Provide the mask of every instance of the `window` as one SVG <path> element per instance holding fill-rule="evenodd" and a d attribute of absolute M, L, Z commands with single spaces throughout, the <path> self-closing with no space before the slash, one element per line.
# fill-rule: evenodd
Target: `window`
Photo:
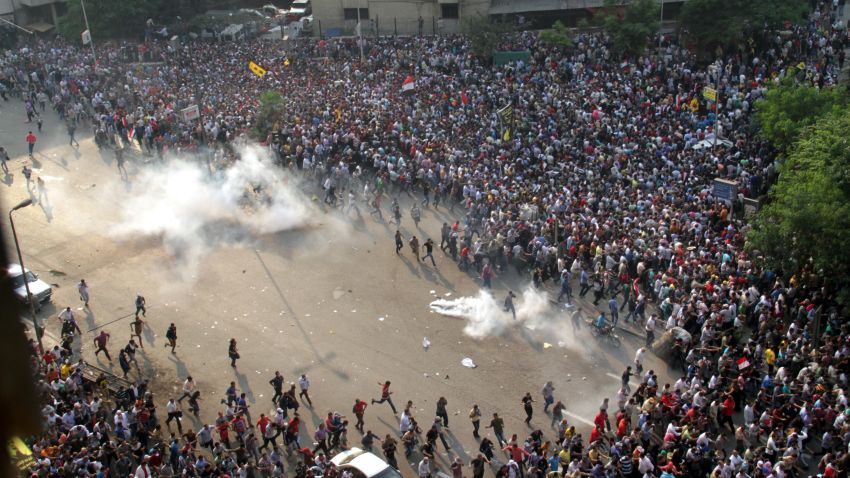
<path fill-rule="evenodd" d="M 454 4 L 441 4 L 441 14 L 442 18 L 447 19 L 459 19 L 459 7 L 457 3 Z"/>
<path fill-rule="evenodd" d="M 357 8 L 344 8 L 344 20 L 358 20 L 358 15 Z M 360 12 L 359 14 L 361 20 L 365 20 L 369 19 L 369 8 L 359 8 Z"/>

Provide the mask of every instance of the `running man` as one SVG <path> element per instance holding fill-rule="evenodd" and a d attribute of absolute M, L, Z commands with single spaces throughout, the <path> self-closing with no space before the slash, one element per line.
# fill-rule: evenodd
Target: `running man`
<path fill-rule="evenodd" d="M 389 390 L 391 383 L 390 381 L 386 381 L 382 385 L 379 381 L 378 384 L 382 386 L 381 395 L 381 399 L 379 400 L 372 399 L 371 404 L 388 402 L 392 410 L 394 415 L 397 415 L 397 411 L 390 397 L 393 392 Z"/>

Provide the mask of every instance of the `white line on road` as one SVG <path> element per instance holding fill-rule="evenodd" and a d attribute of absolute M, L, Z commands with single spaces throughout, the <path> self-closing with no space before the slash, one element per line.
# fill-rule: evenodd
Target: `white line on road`
<path fill-rule="evenodd" d="M 606 375 L 617 380 L 621 382 L 622 378 L 622 377 L 612 373 L 606 373 Z M 632 379 L 630 379 L 629 384 L 635 386 L 635 387 L 640 385 L 640 383 Z"/>
<path fill-rule="evenodd" d="M 591 421 L 586 419 L 578 415 L 573 413 L 566 410 L 565 409 L 562 413 L 565 415 L 570 417 L 580 422 L 590 426 L 593 427 L 596 425 Z"/>

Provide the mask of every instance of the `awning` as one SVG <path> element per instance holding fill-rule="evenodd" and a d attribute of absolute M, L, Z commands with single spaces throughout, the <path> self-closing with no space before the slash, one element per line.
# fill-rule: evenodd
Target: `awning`
<path fill-rule="evenodd" d="M 54 25 L 49 23 L 43 22 L 35 22 L 23 26 L 27 29 L 41 33 L 47 32 L 53 29 Z"/>
<path fill-rule="evenodd" d="M 530 12 L 564 10 L 568 9 L 568 2 L 565 0 L 529 0 L 520 2 L 509 0 L 507 1 L 504 0 L 500 1 L 494 1 L 489 10 L 490 15 L 511 14 Z"/>
<path fill-rule="evenodd" d="M 457 0 L 438 0 L 438 4 L 457 4 L 460 2 Z"/>

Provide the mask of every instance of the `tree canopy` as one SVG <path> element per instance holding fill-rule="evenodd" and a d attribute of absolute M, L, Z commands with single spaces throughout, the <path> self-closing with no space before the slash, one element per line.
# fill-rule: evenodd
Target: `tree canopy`
<path fill-rule="evenodd" d="M 808 85 L 798 85 L 787 81 L 780 85 L 770 88 L 765 97 L 755 103 L 756 113 L 756 124 L 761 135 L 768 140 L 781 152 L 787 152 L 800 136 L 801 132 L 815 123 L 818 119 L 831 112 L 839 112 L 845 108 L 848 103 L 848 94 L 843 87 L 818 88 Z"/>
<path fill-rule="evenodd" d="M 633 54 L 638 54 L 644 51 L 650 38 L 659 33 L 660 23 L 660 6 L 657 0 L 631 0 L 625 7 L 622 13 L 622 17 L 615 15 L 608 15 L 604 17 L 603 26 L 606 32 L 611 38 L 613 47 L 618 53 Z M 610 9 L 616 3 L 608 0 L 605 5 Z"/>
<path fill-rule="evenodd" d="M 486 15 L 465 17 L 462 22 L 462 27 L 463 31 L 469 38 L 471 52 L 483 62 L 488 64 L 492 62 L 493 54 L 499 44 L 504 38 L 508 34 L 516 30 L 516 26 L 510 23 L 496 21 Z"/>
<path fill-rule="evenodd" d="M 679 19 L 681 28 L 690 42 L 702 52 L 719 47 L 725 48 L 737 46 L 751 33 L 768 28 L 780 27 L 784 21 L 796 22 L 804 17 L 808 10 L 807 2 L 796 0 L 689 0 L 683 4 Z"/>
<path fill-rule="evenodd" d="M 787 275 L 805 270 L 811 271 L 823 277 L 839 294 L 839 300 L 846 304 L 850 301 L 850 237 L 847 233 L 850 229 L 850 138 L 846 135 L 850 127 L 850 110 L 833 111 L 820 118 L 814 125 L 804 131 L 781 165 L 779 181 L 770 191 L 768 204 L 758 212 L 748 237 L 748 248 L 762 255 L 767 265 L 783 271 Z"/>
<path fill-rule="evenodd" d="M 565 47 L 569 47 L 573 45 L 571 32 L 569 30 L 560 20 L 556 20 L 550 29 L 541 31 L 539 37 L 542 42 L 554 46 Z"/>

